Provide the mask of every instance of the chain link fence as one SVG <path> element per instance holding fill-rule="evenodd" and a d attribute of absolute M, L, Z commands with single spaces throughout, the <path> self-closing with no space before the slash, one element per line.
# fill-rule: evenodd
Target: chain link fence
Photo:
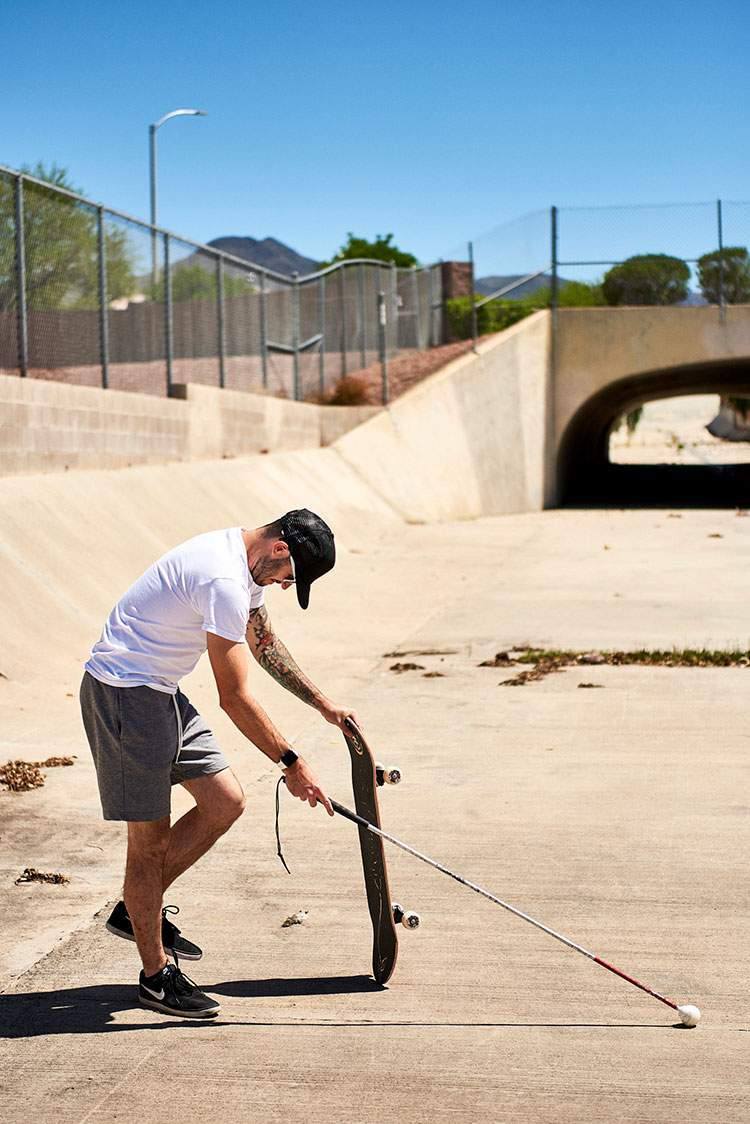
<path fill-rule="evenodd" d="M 313 275 L 290 278 L 172 234 L 10 169 L 0 167 L 0 373 L 167 395 L 176 383 L 196 383 L 305 400 L 323 400 L 343 376 L 380 362 L 383 370 L 384 401 L 387 397 L 386 360 L 442 343 L 442 266 L 405 269 L 370 261 L 344 261 Z"/>
<path fill-rule="evenodd" d="M 370 261 L 345 261 L 310 276 L 290 278 L 159 229 L 14 170 L 0 167 L 0 372 L 157 394 L 170 394 L 173 384 L 194 382 L 303 400 L 324 400 L 344 376 L 380 363 L 383 373 L 383 401 L 387 400 L 387 360 L 444 343 L 444 264 L 406 269 Z M 638 254 L 666 254 L 684 261 L 690 269 L 689 303 L 731 303 L 743 299 L 743 287 L 733 289 L 729 250 L 745 252 L 750 240 L 750 202 L 717 201 L 708 203 L 558 208 L 529 212 L 446 254 L 447 262 L 473 261 L 476 296 L 472 313 L 476 333 L 477 311 L 490 302 L 539 301 L 540 307 L 569 303 L 565 291 L 570 281 L 598 286 L 609 269 Z M 712 288 L 701 283 L 698 260 L 708 253 L 718 257 Z"/>
<path fill-rule="evenodd" d="M 750 244 L 750 202 L 716 201 L 711 202 L 588 207 L 554 207 L 529 213 L 500 226 L 463 245 L 463 255 L 473 258 L 479 307 L 488 300 L 500 299 L 513 300 L 545 288 L 553 304 L 567 283 L 576 281 L 591 285 L 599 284 L 609 269 L 636 255 L 667 255 L 683 261 L 690 269 L 689 285 L 691 303 L 719 303 L 731 300 L 729 250 L 746 250 Z M 706 255 L 727 255 L 724 292 L 703 294 L 699 272 L 699 259 Z M 457 246 L 450 256 L 456 259 L 462 252 Z"/>
<path fill-rule="evenodd" d="M 570 207 L 553 209 L 553 220 L 557 224 L 553 241 L 553 258 L 560 273 L 560 282 L 577 280 L 589 283 L 599 281 L 608 270 L 635 255 L 667 255 L 685 262 L 690 268 L 689 286 L 692 293 L 700 297 L 701 286 L 698 268 L 699 259 L 708 254 L 718 254 L 732 247 L 747 247 L 750 237 L 750 203 L 729 203 L 719 200 L 713 202 L 605 207 Z"/>

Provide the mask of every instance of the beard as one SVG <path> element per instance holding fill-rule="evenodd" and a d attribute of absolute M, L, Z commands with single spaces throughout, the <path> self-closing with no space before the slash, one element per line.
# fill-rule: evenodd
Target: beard
<path fill-rule="evenodd" d="M 250 571 L 253 581 L 258 585 L 262 586 L 270 583 L 273 579 L 278 577 L 282 570 L 289 564 L 285 558 L 277 562 L 270 558 L 261 558 Z"/>

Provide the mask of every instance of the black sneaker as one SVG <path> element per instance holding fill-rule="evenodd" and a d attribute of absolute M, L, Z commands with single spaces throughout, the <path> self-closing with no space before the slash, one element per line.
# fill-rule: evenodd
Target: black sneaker
<path fill-rule="evenodd" d="M 221 1008 L 219 1003 L 205 994 L 183 973 L 173 964 L 167 963 L 160 973 L 147 978 L 142 970 L 139 979 L 139 1001 L 142 1006 L 186 1018 L 208 1018 L 216 1016 Z"/>
<path fill-rule="evenodd" d="M 167 906 L 162 911 L 162 942 L 165 952 L 187 960 L 196 961 L 202 957 L 202 951 L 198 946 L 181 936 L 180 931 L 165 915 L 169 912 L 176 913 L 180 910 L 175 906 Z M 131 941 L 135 941 L 133 929 L 124 901 L 119 901 L 115 907 L 106 924 L 106 928 L 110 933 Z"/>

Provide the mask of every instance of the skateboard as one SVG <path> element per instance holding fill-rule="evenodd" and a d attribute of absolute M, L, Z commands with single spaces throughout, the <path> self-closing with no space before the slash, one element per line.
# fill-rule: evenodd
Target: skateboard
<path fill-rule="evenodd" d="M 419 923 L 418 916 L 391 902 L 385 858 L 383 839 L 360 824 L 358 828 L 368 905 L 373 928 L 373 945 L 372 966 L 375 982 L 385 984 L 392 975 L 398 955 L 396 924 L 400 922 L 408 928 L 416 928 Z M 354 723 L 348 720 L 344 736 L 351 756 L 352 782 L 357 816 L 380 829 L 380 818 L 376 789 L 380 784 L 397 784 L 401 778 L 399 770 L 392 768 L 387 769 L 375 761 L 362 733 Z"/>

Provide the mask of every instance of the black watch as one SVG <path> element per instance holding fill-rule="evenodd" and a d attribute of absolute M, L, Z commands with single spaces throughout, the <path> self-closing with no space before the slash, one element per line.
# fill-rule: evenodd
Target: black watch
<path fill-rule="evenodd" d="M 281 756 L 279 763 L 280 767 L 284 768 L 288 768 L 295 764 L 295 762 L 299 759 L 299 755 L 294 750 L 290 748 Z"/>

